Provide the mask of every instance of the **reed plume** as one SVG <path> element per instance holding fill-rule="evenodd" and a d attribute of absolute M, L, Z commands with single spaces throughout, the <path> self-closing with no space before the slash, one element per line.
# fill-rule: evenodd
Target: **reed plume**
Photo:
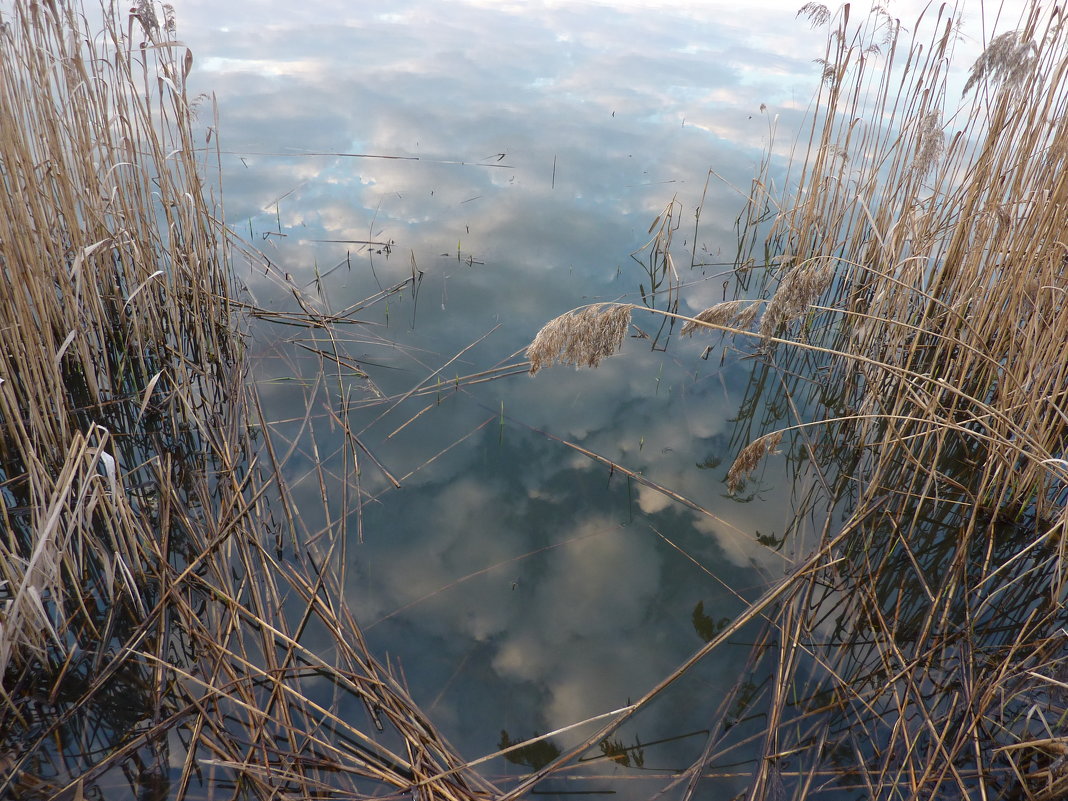
<path fill-rule="evenodd" d="M 782 277 L 761 318 L 759 332 L 762 337 L 768 338 L 778 333 L 780 329 L 804 315 L 812 304 L 824 293 L 834 276 L 834 267 L 831 259 L 817 258 L 800 264 L 793 268 Z"/>
<path fill-rule="evenodd" d="M 750 327 L 760 308 L 760 303 L 743 300 L 734 300 L 719 303 L 702 311 L 686 322 L 681 329 L 680 334 L 688 337 L 703 328 L 736 328 L 745 330 Z"/>
<path fill-rule="evenodd" d="M 568 312 L 553 319 L 541 328 L 525 353 L 530 362 L 530 374 L 534 375 L 541 369 L 557 363 L 568 364 L 578 367 L 596 367 L 601 360 L 617 353 L 621 348 L 629 326 L 632 306 L 628 304 L 596 304 Z"/>
<path fill-rule="evenodd" d="M 744 448 L 735 459 L 728 472 L 726 481 L 729 492 L 733 494 L 737 492 L 767 454 L 775 452 L 784 434 L 780 431 L 775 431 L 758 438 Z"/>

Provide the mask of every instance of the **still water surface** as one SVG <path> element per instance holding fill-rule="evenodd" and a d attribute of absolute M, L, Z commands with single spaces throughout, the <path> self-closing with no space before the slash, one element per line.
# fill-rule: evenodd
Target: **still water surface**
<path fill-rule="evenodd" d="M 343 10 L 312 3 L 251 17 L 236 4 L 198 16 L 196 3 L 184 36 L 199 60 L 195 78 L 218 98 L 227 220 L 298 284 L 319 310 L 340 311 L 414 275 L 415 282 L 354 315 L 365 324 L 339 326 L 334 342 L 321 333 L 262 322 L 254 330 L 265 409 L 280 443 L 297 442 L 288 473 L 311 532 L 346 525 L 348 596 L 375 653 L 390 658 L 435 723 L 467 758 L 625 706 L 657 683 L 789 564 L 791 547 L 765 547 L 792 519 L 791 484 L 776 459 L 742 497 L 729 497 L 723 479 L 733 456 L 761 429 L 764 408 L 740 412 L 754 361 L 718 338 L 683 339 L 640 312 L 622 353 L 589 372 L 558 366 L 530 378 L 517 370 L 480 384 L 455 379 L 522 361 L 521 351 L 545 321 L 580 304 L 606 300 L 667 304 L 648 271 L 650 224 L 671 203 L 682 313 L 695 313 L 733 292 L 734 220 L 774 126 L 793 131 L 815 84 L 821 37 L 793 20 L 793 9 L 753 9 L 749 18 L 730 10 L 417 2 Z M 630 763 L 589 760 L 581 784 L 545 788 L 650 794 L 668 771 L 684 768 L 699 754 L 726 688 L 745 680 L 746 647 L 721 650 L 616 735 Z M 491 763 L 488 774 L 519 773 L 591 732 L 587 727 L 553 738 L 546 749 Z M 364 445 L 358 483 L 330 412 L 345 394 L 352 407 L 345 417 Z M 251 299 L 267 309 L 297 310 L 291 295 L 250 271 L 243 275 Z M 707 512 L 697 511 L 566 444 L 571 443 L 686 497 Z M 308 349 L 344 354 L 373 384 L 324 362 Z M 421 385 L 430 377 L 435 393 L 386 403 Z M 346 493 L 363 496 L 362 513 L 345 512 Z M 724 778 L 724 798 L 744 786 Z"/>

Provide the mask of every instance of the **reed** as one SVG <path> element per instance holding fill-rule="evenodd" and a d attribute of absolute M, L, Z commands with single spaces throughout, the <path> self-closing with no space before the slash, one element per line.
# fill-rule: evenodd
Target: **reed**
<path fill-rule="evenodd" d="M 196 121 L 211 105 L 186 93 L 193 57 L 177 38 L 174 10 L 142 0 L 131 8 L 104 4 L 101 30 L 92 29 L 78 3 L 12 1 L 0 15 L 0 512 L 0 797 L 27 799 L 106 797 L 199 798 L 357 797 L 392 792 L 457 801 L 492 792 L 444 743 L 390 670 L 371 655 L 344 600 L 336 567 L 343 549 L 343 525 L 308 533 L 280 472 L 286 456 L 277 454 L 250 383 L 228 238 L 213 188 L 201 178 L 210 168 L 217 126 Z"/>
<path fill-rule="evenodd" d="M 847 4 L 836 12 L 811 2 L 801 12 L 829 32 L 808 140 L 792 163 L 785 191 L 773 197 L 766 174 L 757 177 L 741 220 L 738 286 L 756 288 L 685 321 L 683 332 L 724 331 L 748 343 L 779 380 L 754 382 L 745 408 L 766 404 L 793 410 L 795 421 L 744 444 L 726 479 L 734 492 L 780 441 L 802 485 L 823 488 L 797 507 L 796 552 L 806 554 L 761 604 L 771 619 L 753 654 L 753 671 L 768 678 L 757 693 L 725 714 L 762 722 L 748 797 L 806 798 L 846 791 L 870 798 L 993 797 L 1058 799 L 1068 786 L 1067 636 L 1064 630 L 1068 408 L 1068 323 L 1064 315 L 1068 138 L 1068 40 L 1062 4 L 1030 6 L 1014 30 L 993 36 L 958 99 L 947 82 L 956 34 L 955 9 L 934 7 L 907 29 L 881 9 L 859 19 Z M 701 776 L 744 746 L 714 720 L 708 746 L 689 771 L 686 798 L 696 791 Z M 736 315 L 757 303 L 764 307 L 756 332 Z"/>

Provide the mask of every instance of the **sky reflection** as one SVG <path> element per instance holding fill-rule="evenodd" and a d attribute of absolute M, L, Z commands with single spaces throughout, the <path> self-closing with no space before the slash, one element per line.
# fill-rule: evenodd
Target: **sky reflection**
<path fill-rule="evenodd" d="M 347 353 L 362 362 L 385 394 L 405 392 L 470 344 L 479 343 L 441 374 L 444 382 L 508 361 L 555 315 L 596 299 L 640 302 L 639 285 L 649 279 L 631 255 L 649 241 L 648 224 L 675 198 L 681 218 L 675 244 L 686 284 L 681 311 L 696 312 L 723 298 L 725 265 L 734 257 L 734 217 L 774 126 L 782 135 L 775 148 L 786 152 L 816 83 L 823 36 L 794 18 L 794 4 L 506 3 L 198 2 L 179 5 L 179 34 L 195 52 L 194 88 L 218 97 L 227 221 L 250 238 L 323 308 L 341 308 L 420 271 L 418 294 L 400 293 L 366 316 L 376 328 L 345 332 Z M 353 418 L 371 446 L 397 477 L 416 470 L 399 491 L 370 466 L 361 484 L 376 500 L 365 509 L 366 542 L 350 546 L 351 598 L 372 644 L 400 660 L 414 694 L 467 757 L 495 750 L 502 728 L 516 740 L 622 706 L 646 691 L 701 644 L 691 619 L 699 601 L 713 618 L 729 615 L 786 566 L 791 546 L 779 553 L 758 543 L 755 536 L 782 534 L 791 514 L 784 460 L 772 458 L 751 503 L 727 498 L 722 479 L 740 444 L 734 427 L 750 365 L 716 339 L 676 340 L 662 353 L 636 338 L 594 372 L 557 368 L 441 395 L 441 405 L 390 435 L 433 399 L 407 403 L 377 423 L 378 408 Z M 744 671 L 745 648 L 715 654 L 695 680 L 699 688 L 666 700 L 640 720 L 643 741 L 707 728 L 722 692 Z M 268 381 L 319 363 L 297 353 L 285 362 L 266 360 L 259 370 L 269 417 L 299 419 L 306 399 L 300 384 Z M 717 516 L 702 515 L 536 432 L 577 443 L 703 505 Z M 258 303 L 288 309 L 292 298 L 251 270 L 242 276 Z M 312 473 L 298 471 L 293 486 L 313 523 L 320 488 Z M 317 432 L 322 457 L 336 468 L 338 445 L 324 424 Z M 696 245 L 693 220 L 709 181 Z M 292 332 L 261 329 L 256 336 L 292 337 Z M 654 332 L 656 323 L 638 314 L 636 324 Z M 467 434 L 465 444 L 429 460 Z M 691 251 L 706 267 L 687 268 Z"/>

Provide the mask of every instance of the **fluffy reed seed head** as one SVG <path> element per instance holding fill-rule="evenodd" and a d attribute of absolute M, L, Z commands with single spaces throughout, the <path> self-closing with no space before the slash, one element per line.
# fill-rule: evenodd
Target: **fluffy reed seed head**
<path fill-rule="evenodd" d="M 741 299 L 730 301 L 722 302 L 706 309 L 685 324 L 681 330 L 681 335 L 690 336 L 702 327 L 702 323 L 712 326 L 721 326 L 746 329 L 751 325 L 759 307 L 759 303 Z"/>
<path fill-rule="evenodd" d="M 728 471 L 727 480 L 728 491 L 733 495 L 740 489 L 768 452 L 774 452 L 781 441 L 783 435 L 781 431 L 775 431 L 756 439 L 741 451 Z"/>
<path fill-rule="evenodd" d="M 771 337 L 783 326 L 802 316 L 811 304 L 818 300 L 834 277 L 834 264 L 832 260 L 824 258 L 816 258 L 804 262 L 794 268 L 782 278 L 774 295 L 768 303 L 760 324 L 759 332 L 762 337 Z"/>
<path fill-rule="evenodd" d="M 995 37 L 971 67 L 969 77 L 962 94 L 966 94 L 972 87 L 987 77 L 993 82 L 999 83 L 1010 88 L 1023 85 L 1028 75 L 1032 74 L 1038 62 L 1038 48 L 1033 40 L 1024 38 L 1019 31 L 1008 31 Z"/>
<path fill-rule="evenodd" d="M 817 28 L 827 23 L 831 18 L 831 13 L 829 8 L 824 4 L 813 2 L 808 2 L 800 8 L 795 17 L 807 16 L 812 28 Z"/>
<path fill-rule="evenodd" d="M 629 325 L 632 304 L 596 304 L 568 312 L 550 321 L 540 330 L 525 353 L 531 364 L 530 371 L 531 375 L 555 363 L 571 364 L 577 367 L 596 367 L 602 359 L 615 354 L 620 350 Z"/>
<path fill-rule="evenodd" d="M 942 130 L 940 114 L 936 111 L 932 111 L 921 119 L 918 127 L 916 153 L 912 168 L 915 173 L 924 176 L 938 162 L 945 150 L 945 137 Z"/>

